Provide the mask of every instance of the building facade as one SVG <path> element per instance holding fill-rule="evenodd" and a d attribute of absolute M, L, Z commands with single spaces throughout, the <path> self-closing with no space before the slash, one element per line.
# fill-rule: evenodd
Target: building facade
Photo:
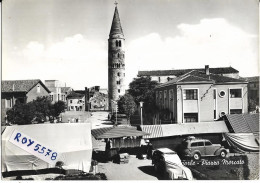
<path fill-rule="evenodd" d="M 194 70 L 202 72 L 204 71 L 204 68 L 200 68 L 198 69 L 189 69 L 171 70 L 161 70 L 143 71 L 138 71 L 138 77 L 151 77 L 151 79 L 158 82 L 159 83 L 164 83 L 169 81 L 173 79 L 191 71 Z M 239 71 L 231 67 L 227 67 L 209 68 L 208 64 L 204 67 L 208 67 L 210 73 L 215 74 L 222 76 L 230 77 L 232 78 L 239 79 Z"/>
<path fill-rule="evenodd" d="M 118 10 L 116 6 L 115 8 L 114 15 L 112 23 L 108 41 L 108 88 L 109 104 L 109 108 L 111 109 L 115 108 L 115 103 L 119 98 L 121 96 L 125 94 L 125 40 L 123 32 L 121 25 Z"/>
<path fill-rule="evenodd" d="M 163 121 L 167 123 L 177 123 L 210 122 L 218 120 L 226 114 L 248 113 L 247 84 L 244 80 L 231 78 L 214 74 L 210 74 L 206 68 L 204 72 L 194 70 L 181 76 L 175 78 L 165 83 L 159 85 L 156 89 L 156 103 L 160 110 L 160 111 L 156 116 L 156 123 Z"/>
<path fill-rule="evenodd" d="M 256 77 L 246 77 L 245 79 L 248 83 L 248 93 L 249 107 L 249 111 L 255 112 L 253 111 L 259 112 L 259 76 L 254 76 Z"/>
<path fill-rule="evenodd" d="M 6 111 L 10 109 L 18 102 L 22 103 L 26 103 L 30 102 L 34 100 L 38 97 L 48 96 L 51 92 L 42 82 L 41 80 L 37 79 L 35 80 L 4 80 L 2 81 L 1 96 L 1 113 L 2 111 L 1 118 L 2 122 L 5 121 L 4 119 L 6 115 Z"/>
<path fill-rule="evenodd" d="M 67 110 L 70 111 L 85 111 L 85 95 L 83 94 L 81 94 L 73 92 L 71 93 L 67 96 Z"/>
<path fill-rule="evenodd" d="M 67 94 L 62 91 L 65 91 L 61 88 L 65 87 L 65 84 L 60 81 L 56 80 L 45 80 L 45 84 L 51 92 L 50 94 L 50 98 L 53 104 L 54 103 L 60 101 L 66 102 L 66 96 Z"/>

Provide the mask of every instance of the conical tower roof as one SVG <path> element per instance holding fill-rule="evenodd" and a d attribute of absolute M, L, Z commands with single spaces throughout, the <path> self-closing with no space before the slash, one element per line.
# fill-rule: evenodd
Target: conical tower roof
<path fill-rule="evenodd" d="M 111 37 L 113 36 L 117 36 L 124 37 L 123 31 L 121 26 L 118 10 L 116 6 L 115 9 L 112 23 L 110 32 L 109 36 Z"/>

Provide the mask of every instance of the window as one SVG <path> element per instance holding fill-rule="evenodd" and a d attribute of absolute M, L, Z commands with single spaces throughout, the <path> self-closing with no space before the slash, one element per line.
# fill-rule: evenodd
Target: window
<path fill-rule="evenodd" d="M 12 108 L 12 99 L 10 98 L 8 99 L 6 99 L 6 108 Z"/>
<path fill-rule="evenodd" d="M 72 103 L 72 100 L 70 100 L 70 103 Z"/>
<path fill-rule="evenodd" d="M 170 90 L 169 95 L 169 99 L 172 100 L 173 100 L 173 90 Z"/>
<path fill-rule="evenodd" d="M 184 90 L 184 100 L 197 100 L 198 98 L 198 96 L 197 89 L 192 89 L 190 90 Z"/>
<path fill-rule="evenodd" d="M 118 52 L 117 57 L 120 58 L 120 54 Z"/>
<path fill-rule="evenodd" d="M 158 81 L 160 84 L 160 77 L 158 77 Z"/>
<path fill-rule="evenodd" d="M 191 147 L 196 147 L 197 146 L 197 142 L 193 142 L 195 143 L 191 143 Z"/>
<path fill-rule="evenodd" d="M 216 110 L 214 110 L 214 119 L 216 119 Z"/>
<path fill-rule="evenodd" d="M 120 89 L 118 89 L 118 93 L 120 93 Z"/>
<path fill-rule="evenodd" d="M 204 142 L 198 142 L 198 146 L 204 146 Z"/>
<path fill-rule="evenodd" d="M 53 100 L 53 95 L 50 95 L 51 99 L 52 102 Z"/>
<path fill-rule="evenodd" d="M 121 47 L 121 39 L 119 42 L 119 47 Z"/>
<path fill-rule="evenodd" d="M 205 144 L 205 146 L 209 146 L 213 144 L 209 141 L 206 141 Z"/>
<path fill-rule="evenodd" d="M 162 97 L 162 91 L 160 91 L 159 94 L 159 98 L 161 101 Z"/>
<path fill-rule="evenodd" d="M 58 94 L 58 102 L 60 99 L 60 94 Z"/>
<path fill-rule="evenodd" d="M 221 98 L 225 96 L 226 92 L 225 94 L 225 91 L 221 90 L 223 91 L 220 91 L 219 95 Z"/>
<path fill-rule="evenodd" d="M 40 86 L 37 86 L 37 93 L 40 93 Z"/>
<path fill-rule="evenodd" d="M 216 89 L 214 89 L 213 92 L 213 98 L 216 99 Z"/>
<path fill-rule="evenodd" d="M 117 76 L 120 76 L 120 73 L 118 71 Z"/>
<path fill-rule="evenodd" d="M 242 114 L 242 109 L 230 109 L 230 114 Z"/>
<path fill-rule="evenodd" d="M 117 84 L 120 85 L 120 81 L 117 81 Z"/>
<path fill-rule="evenodd" d="M 118 41 L 116 39 L 116 47 L 118 47 Z"/>
<path fill-rule="evenodd" d="M 198 122 L 198 113 L 184 113 L 184 122 L 188 123 L 191 122 Z"/>
<path fill-rule="evenodd" d="M 242 94 L 242 89 L 230 89 L 230 98 L 241 98 Z"/>

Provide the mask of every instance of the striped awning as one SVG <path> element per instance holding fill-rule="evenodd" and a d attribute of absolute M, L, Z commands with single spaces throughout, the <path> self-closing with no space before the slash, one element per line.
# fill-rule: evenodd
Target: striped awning
<path fill-rule="evenodd" d="M 233 129 L 235 133 L 250 133 L 259 132 L 259 114 L 231 114 L 226 116 L 228 120 L 228 121 Z"/>
<path fill-rule="evenodd" d="M 142 137 L 144 138 L 154 138 L 163 137 L 163 133 L 162 126 L 160 125 L 141 125 L 141 128 L 143 132 L 149 133 L 149 135 L 146 135 Z"/>
<path fill-rule="evenodd" d="M 102 128 L 92 129 L 91 132 L 92 136 L 93 136 L 97 139 L 99 136 L 112 129 L 114 128 L 112 127 L 105 127 L 107 128 Z"/>
<path fill-rule="evenodd" d="M 154 138 L 167 137 L 183 135 L 201 134 L 210 133 L 225 133 L 229 132 L 229 131 L 224 121 L 214 121 L 210 122 L 190 123 L 173 124 L 155 125 L 145 125 L 141 126 L 142 131 L 146 132 L 151 134 L 142 137 L 148 139 L 150 138 Z"/>
<path fill-rule="evenodd" d="M 129 137 L 134 136 L 141 136 L 148 135 L 148 133 L 141 131 L 139 131 L 135 128 L 137 127 L 125 126 L 116 126 L 118 127 L 113 127 L 104 129 L 100 128 L 101 129 L 94 129 L 92 130 L 92 134 L 96 139 L 113 138 Z"/>

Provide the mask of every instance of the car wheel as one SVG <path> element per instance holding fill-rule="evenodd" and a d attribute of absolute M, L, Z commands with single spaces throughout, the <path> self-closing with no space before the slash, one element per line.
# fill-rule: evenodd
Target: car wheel
<path fill-rule="evenodd" d="M 194 160 L 200 160 L 200 154 L 199 153 L 195 153 L 193 156 Z"/>
<path fill-rule="evenodd" d="M 221 158 L 225 158 L 227 154 L 226 151 L 222 151 L 221 150 L 220 155 Z"/>

